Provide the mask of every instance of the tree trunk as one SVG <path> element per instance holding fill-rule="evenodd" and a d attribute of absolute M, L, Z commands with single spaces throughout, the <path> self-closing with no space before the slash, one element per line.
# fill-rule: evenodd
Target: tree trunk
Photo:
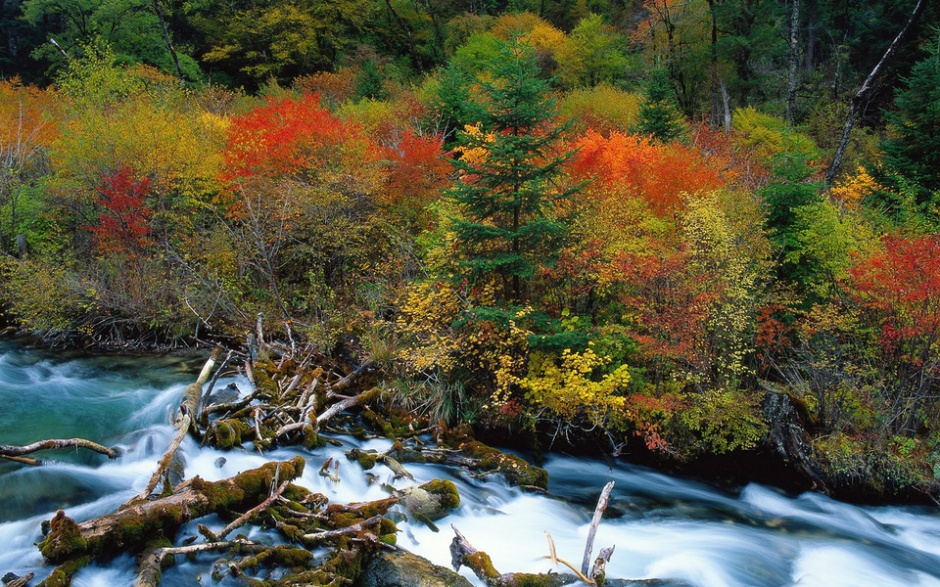
<path fill-rule="evenodd" d="M 895 55 L 900 46 L 907 38 L 925 8 L 926 0 L 919 0 L 905 26 L 893 41 L 850 102 L 848 114 L 843 129 L 841 138 L 831 164 L 825 175 L 825 183 L 827 187 L 831 186 L 841 167 L 854 125 L 857 119 L 874 90 L 876 82 L 887 65 Z"/>
<path fill-rule="evenodd" d="M 796 93 L 798 85 L 799 45 L 800 7 L 800 0 L 791 0 L 792 5 L 789 36 L 789 65 L 788 80 L 786 121 L 791 126 L 795 125 Z"/>

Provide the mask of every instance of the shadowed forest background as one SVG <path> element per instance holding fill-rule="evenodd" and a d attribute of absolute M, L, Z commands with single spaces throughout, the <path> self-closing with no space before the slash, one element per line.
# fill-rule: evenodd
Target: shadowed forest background
<path fill-rule="evenodd" d="M 0 6 L 0 291 L 5 322 L 57 344 L 128 347 L 187 346 L 241 339 L 261 315 L 265 332 L 315 343 L 321 351 L 351 364 L 370 363 L 380 371 L 383 391 L 400 406 L 447 422 L 525 432 L 548 446 L 600 441 L 605 450 L 675 464 L 762 450 L 783 460 L 814 486 L 879 498 L 940 493 L 940 34 L 940 9 L 910 0 L 658 0 L 632 1 L 268 0 L 241 2 L 154 0 L 4 0 Z M 850 130 L 841 165 L 832 165 L 848 119 Z"/>

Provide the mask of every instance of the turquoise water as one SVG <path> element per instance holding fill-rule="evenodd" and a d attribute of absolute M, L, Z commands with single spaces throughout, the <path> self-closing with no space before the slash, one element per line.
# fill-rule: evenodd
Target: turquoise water
<path fill-rule="evenodd" d="M 439 534 L 422 525 L 400 523 L 399 545 L 448 566 L 452 523 L 478 548 L 490 553 L 499 571 L 549 571 L 545 531 L 552 534 L 560 557 L 579 563 L 593 507 L 601 487 L 609 480 L 616 481 L 608 513 L 599 529 L 595 548 L 616 544 L 608 577 L 672 579 L 703 587 L 840 586 L 940 586 L 940 513 L 936 508 L 851 506 L 814 494 L 788 496 L 770 488 L 751 484 L 734 493 L 624 464 L 612 468 L 603 462 L 556 456 L 547 461 L 550 478 L 549 495 L 525 494 L 494 477 L 480 479 L 460 469 L 432 466 L 408 465 L 418 482 L 443 477 L 457 482 L 463 501 L 459 511 L 439 522 Z M 84 437 L 121 450 L 122 456 L 114 460 L 84 451 L 68 450 L 38 453 L 48 464 L 34 468 L 0 461 L 0 574 L 35 572 L 41 578 L 53 570 L 44 566 L 34 543 L 40 539 L 40 522 L 61 508 L 78 521 L 109 513 L 143 488 L 172 435 L 167 417 L 201 363 L 201 359 L 63 356 L 6 345 L 0 345 L 0 444 L 23 444 L 46 438 Z M 370 482 L 357 464 L 344 458 L 341 452 L 355 446 L 382 449 L 389 443 L 341 438 L 344 447 L 301 451 L 283 450 L 264 455 L 246 450 L 219 452 L 187 440 L 182 447 L 188 475 L 220 480 L 268 461 L 302 454 L 310 462 L 300 483 L 340 503 L 385 498 L 381 481 L 402 488 L 411 482 L 393 479 L 391 471 L 375 468 L 379 483 Z M 79 572 L 73 584 L 78 587 L 128 585 L 134 582 L 134 561 L 127 556 Z M 162 586 L 215 585 L 208 573 L 212 558 L 180 564 L 166 573 Z M 332 483 L 317 474 L 320 464 L 332 455 L 339 460 L 341 483 Z M 248 381 L 236 377 L 231 380 L 247 393 Z M 194 528 L 185 528 L 178 539 L 197 534 Z M 221 520 L 207 519 L 201 521 L 221 529 Z"/>

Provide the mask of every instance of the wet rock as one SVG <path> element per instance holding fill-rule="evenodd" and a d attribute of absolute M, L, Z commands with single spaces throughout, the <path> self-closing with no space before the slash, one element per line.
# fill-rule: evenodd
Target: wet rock
<path fill-rule="evenodd" d="M 410 513 L 422 519 L 433 520 L 441 519 L 459 506 L 460 500 L 458 491 L 454 483 L 450 481 L 437 479 L 418 486 L 408 487 L 398 492 L 401 502 Z"/>
<path fill-rule="evenodd" d="M 382 552 L 373 558 L 365 568 L 356 583 L 356 587 L 472 587 L 471 583 L 464 577 L 447 568 L 436 565 L 423 558 L 402 550 L 390 552 Z"/>

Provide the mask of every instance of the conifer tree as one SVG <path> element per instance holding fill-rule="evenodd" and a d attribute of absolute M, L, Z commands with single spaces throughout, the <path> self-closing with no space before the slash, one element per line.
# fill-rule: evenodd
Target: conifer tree
<path fill-rule="evenodd" d="M 561 206 L 580 186 L 564 186 L 562 164 L 572 153 L 559 153 L 559 145 L 564 126 L 555 123 L 555 107 L 547 80 L 540 79 L 534 51 L 516 38 L 501 44 L 498 54 L 481 75 L 480 90 L 482 105 L 478 130 L 460 133 L 459 151 L 480 153 L 480 157 L 465 157 L 454 162 L 462 177 L 447 194 L 458 206 L 461 217 L 454 219 L 454 227 L 473 281 L 486 277 L 495 277 L 497 302 L 522 303 L 527 300 L 526 282 L 536 274 L 539 264 L 554 259 L 567 232 L 567 222 Z"/>
<path fill-rule="evenodd" d="M 684 122 L 682 114 L 676 105 L 675 92 L 667 72 L 661 68 L 652 72 L 644 92 L 645 100 L 641 107 L 635 131 L 639 134 L 649 136 L 656 140 L 666 143 L 681 136 L 684 131 Z"/>

